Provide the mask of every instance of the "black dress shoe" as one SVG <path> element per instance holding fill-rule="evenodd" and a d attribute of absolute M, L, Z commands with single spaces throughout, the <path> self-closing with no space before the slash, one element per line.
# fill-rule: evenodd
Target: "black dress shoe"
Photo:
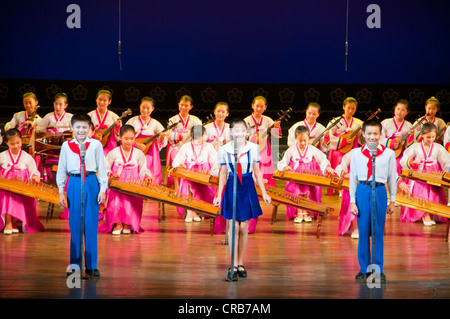
<path fill-rule="evenodd" d="M 356 280 L 365 280 L 368 276 L 369 274 L 359 272 L 355 277 Z"/>
<path fill-rule="evenodd" d="M 86 276 L 93 277 L 100 277 L 100 273 L 98 269 L 91 270 L 87 270 L 86 268 L 85 274 Z"/>
<path fill-rule="evenodd" d="M 237 272 L 239 277 L 243 278 L 247 278 L 247 270 L 246 272 L 245 267 L 242 265 L 238 265 L 238 269 L 240 268 L 244 268 L 243 270 L 238 270 Z"/>
<path fill-rule="evenodd" d="M 371 277 L 373 283 L 376 282 L 377 275 L 379 275 L 380 284 L 381 283 L 386 283 L 386 277 L 384 273 L 379 274 L 375 273 L 372 278 Z M 368 277 L 373 274 L 369 273 L 368 272 L 367 277 Z"/>
<path fill-rule="evenodd" d="M 228 269 L 227 280 L 232 281 L 237 281 L 238 279 L 238 274 L 237 267 L 233 267 L 234 269 L 234 271 L 232 275 L 231 268 Z"/>

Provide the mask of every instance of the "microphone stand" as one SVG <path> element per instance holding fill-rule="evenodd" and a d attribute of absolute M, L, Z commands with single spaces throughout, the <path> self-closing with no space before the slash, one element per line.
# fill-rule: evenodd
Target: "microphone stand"
<path fill-rule="evenodd" d="M 375 237 L 376 217 L 376 198 L 375 200 L 376 189 L 375 182 L 376 184 L 375 175 L 375 162 L 377 150 L 375 147 L 375 150 L 371 150 L 372 156 L 372 264 L 374 265 L 376 264 L 375 243 Z M 375 271 L 375 267 L 373 267 L 372 270 L 372 275 L 373 275 Z"/>
<path fill-rule="evenodd" d="M 234 274 L 234 266 L 235 244 L 235 231 L 236 209 L 236 195 L 237 189 L 236 191 L 237 185 L 237 171 L 238 151 L 237 142 L 235 139 L 234 144 L 234 153 L 235 157 L 234 162 L 234 168 L 233 189 L 233 198 L 232 219 L 232 236 L 231 245 L 232 243 L 231 252 L 231 265 L 230 269 L 231 273 L 231 278 L 233 278 Z"/>
<path fill-rule="evenodd" d="M 85 162 L 86 148 L 85 144 L 80 144 L 80 149 L 81 165 L 80 169 L 81 181 L 81 216 L 80 239 L 80 278 L 82 279 L 86 279 L 84 275 L 84 262 L 83 258 L 84 254 L 84 181 L 85 177 L 84 173 L 85 167 Z"/>

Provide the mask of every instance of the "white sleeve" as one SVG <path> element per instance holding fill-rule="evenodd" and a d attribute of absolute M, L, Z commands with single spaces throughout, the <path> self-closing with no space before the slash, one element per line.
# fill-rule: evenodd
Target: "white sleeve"
<path fill-rule="evenodd" d="M 313 156 L 320 168 L 323 174 L 325 173 L 325 169 L 329 166 L 331 166 L 331 165 L 326 156 L 324 153 L 315 147 L 311 145 L 308 147 L 314 147 L 312 148 L 314 149 Z"/>
<path fill-rule="evenodd" d="M 189 146 L 189 144 L 184 144 L 180 149 L 173 160 L 172 165 L 174 168 L 179 166 L 186 161 L 186 154 L 187 146 Z"/>
<path fill-rule="evenodd" d="M 26 158 L 26 163 L 27 169 L 29 173 L 30 177 L 34 175 L 35 175 L 39 177 L 41 176 L 41 173 L 38 171 L 36 163 L 32 156 L 27 153 L 24 153 L 28 155 Z"/>
<path fill-rule="evenodd" d="M 280 160 L 277 164 L 277 168 L 280 172 L 281 171 L 286 168 L 289 164 L 291 160 L 292 156 L 291 155 L 291 148 L 290 148 L 288 149 L 287 149 L 283 156 L 282 160 Z"/>
<path fill-rule="evenodd" d="M 353 156 L 351 157 L 350 168 L 350 177 L 349 181 L 350 181 L 349 187 L 350 199 L 350 203 L 356 203 L 356 188 L 358 183 L 357 176 L 357 156 Z"/>
<path fill-rule="evenodd" d="M 390 155 L 388 163 L 388 167 L 389 169 L 387 181 L 389 191 L 390 199 L 391 202 L 395 202 L 396 198 L 397 186 L 397 176 L 398 178 L 397 170 L 395 154 L 391 149 Z"/>
<path fill-rule="evenodd" d="M 67 148 L 68 146 L 66 141 L 62 145 L 61 149 L 58 163 L 58 167 L 56 175 L 56 180 L 57 186 L 59 190 L 59 193 L 64 193 L 66 182 L 68 176 L 67 169 Z"/>
<path fill-rule="evenodd" d="M 134 149 L 135 153 L 137 150 L 138 157 L 139 175 L 142 180 L 146 177 L 144 176 L 152 176 L 152 174 L 149 169 L 148 171 L 147 165 L 147 161 L 145 155 L 142 151 L 138 149 Z"/>

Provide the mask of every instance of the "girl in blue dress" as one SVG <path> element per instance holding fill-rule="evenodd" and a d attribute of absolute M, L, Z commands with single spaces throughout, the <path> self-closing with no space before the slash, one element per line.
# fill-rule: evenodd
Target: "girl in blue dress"
<path fill-rule="evenodd" d="M 262 174 L 259 167 L 259 148 L 257 144 L 246 141 L 247 133 L 247 124 L 242 120 L 235 120 L 230 125 L 230 129 L 231 141 L 218 149 L 218 162 L 221 166 L 218 191 L 214 200 L 214 205 L 221 206 L 221 214 L 227 221 L 229 242 L 232 243 L 232 237 L 233 202 L 234 158 L 235 154 L 234 147 L 236 141 L 237 147 L 237 154 L 238 158 L 237 165 L 238 178 L 236 190 L 236 207 L 234 249 L 235 250 L 233 265 L 237 265 L 232 273 L 229 268 L 228 279 L 233 280 L 237 280 L 237 276 L 247 278 L 247 273 L 243 264 L 243 260 L 248 240 L 248 230 L 249 220 L 262 215 L 262 211 L 256 189 L 255 180 L 259 187 L 264 201 L 268 206 L 271 202 L 271 198 L 268 195 L 265 189 Z M 232 248 L 230 243 L 230 254 Z"/>

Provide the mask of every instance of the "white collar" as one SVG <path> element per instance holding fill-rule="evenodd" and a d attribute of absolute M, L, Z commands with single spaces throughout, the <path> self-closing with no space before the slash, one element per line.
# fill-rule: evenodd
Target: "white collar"
<path fill-rule="evenodd" d="M 74 143 L 79 145 L 80 144 L 76 138 L 71 139 L 69 142 Z M 84 142 L 84 143 L 89 142 L 89 143 L 92 142 L 92 139 L 88 137 L 87 136 Z"/>
<path fill-rule="evenodd" d="M 225 151 L 231 154 L 234 154 L 234 145 L 233 141 L 227 142 L 224 146 Z M 257 144 L 247 141 L 239 155 L 248 152 L 255 144 L 257 147 Z"/>
<path fill-rule="evenodd" d="M 368 150 L 370 151 L 370 149 L 368 149 L 367 143 L 362 147 L 361 152 L 362 152 L 367 149 Z M 381 144 L 379 142 L 377 148 L 377 149 L 382 150 Z"/>

